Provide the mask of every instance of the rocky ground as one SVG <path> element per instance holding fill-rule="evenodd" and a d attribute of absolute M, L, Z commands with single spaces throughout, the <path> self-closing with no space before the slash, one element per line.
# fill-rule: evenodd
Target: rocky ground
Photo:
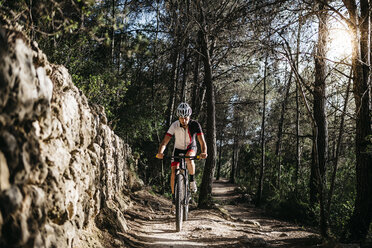
<path fill-rule="evenodd" d="M 127 210 L 125 216 L 128 223 L 129 231 L 125 233 L 117 233 L 115 240 L 110 239 L 114 237 L 108 234 L 101 235 L 106 241 L 106 245 L 112 244 L 109 247 L 201 247 L 205 246 L 212 247 L 320 247 L 321 240 L 318 234 L 314 231 L 297 225 L 267 217 L 262 211 L 246 204 L 231 205 L 239 195 L 235 190 L 235 186 L 225 181 L 214 182 L 213 193 L 215 200 L 219 203 L 215 209 L 204 210 L 191 208 L 189 220 L 183 224 L 183 229 L 180 233 L 175 231 L 175 217 L 172 212 L 170 200 L 151 194 L 145 190 L 137 192 L 132 196 L 133 206 Z"/>

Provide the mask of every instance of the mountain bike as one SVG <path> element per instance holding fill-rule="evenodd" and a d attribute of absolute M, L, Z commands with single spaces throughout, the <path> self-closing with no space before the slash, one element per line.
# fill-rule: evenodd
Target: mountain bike
<path fill-rule="evenodd" d="M 199 159 L 199 156 L 186 156 L 182 154 L 178 156 L 172 156 L 171 158 L 175 158 L 180 159 L 179 165 L 176 169 L 175 176 L 175 180 L 174 189 L 175 195 L 176 217 L 176 231 L 178 232 L 182 230 L 182 222 L 187 221 L 188 217 L 189 208 L 189 204 L 191 197 L 191 193 L 189 188 L 188 171 L 185 159 L 189 158 L 190 160 Z"/>
<path fill-rule="evenodd" d="M 182 222 L 187 221 L 189 212 L 189 203 L 191 199 L 191 193 L 189 185 L 189 170 L 188 172 L 185 159 L 187 158 L 191 160 L 198 159 L 201 157 L 197 156 L 185 156 L 183 153 L 178 156 L 171 156 L 174 160 L 175 158 L 180 160 L 180 164 L 176 167 L 176 171 L 174 179 L 175 180 L 174 185 L 175 202 L 176 208 L 176 228 L 177 232 L 182 231 Z"/>
<path fill-rule="evenodd" d="M 188 171 L 185 159 L 187 158 L 191 160 L 200 159 L 200 155 L 194 156 L 185 156 L 183 153 L 178 156 L 171 156 L 170 158 L 176 159 L 180 159 L 180 164 L 176 167 L 175 176 L 174 190 L 175 194 L 176 218 L 176 231 L 178 232 L 182 230 L 182 222 L 187 221 L 188 217 L 189 207 L 189 203 L 191 199 L 191 192 L 189 188 Z M 163 159 L 165 158 L 167 157 L 163 157 Z"/>

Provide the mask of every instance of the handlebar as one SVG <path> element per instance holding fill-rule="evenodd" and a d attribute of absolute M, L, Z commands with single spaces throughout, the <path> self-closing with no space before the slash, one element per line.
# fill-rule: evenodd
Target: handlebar
<path fill-rule="evenodd" d="M 193 160 L 197 159 L 199 160 L 201 159 L 200 155 L 195 155 L 197 156 L 164 156 L 163 159 L 170 158 L 168 159 L 176 158 L 181 159 L 190 158 L 188 159 Z M 161 159 L 157 157 L 157 156 L 156 154 L 156 158 Z"/>
<path fill-rule="evenodd" d="M 182 159 L 183 158 L 187 158 L 192 159 L 190 160 L 196 159 L 200 160 L 200 158 L 201 160 L 200 155 L 195 155 L 197 156 L 170 156 L 170 158 L 177 158 Z"/>

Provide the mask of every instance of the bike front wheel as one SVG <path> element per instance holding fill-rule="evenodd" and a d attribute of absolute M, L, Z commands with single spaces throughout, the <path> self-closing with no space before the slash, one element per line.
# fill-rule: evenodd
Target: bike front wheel
<path fill-rule="evenodd" d="M 185 185 L 185 196 L 183 208 L 183 221 L 187 221 L 188 219 L 189 207 L 189 203 L 191 198 L 191 194 L 188 188 L 190 187 L 188 187 L 188 183 L 186 180 Z"/>
<path fill-rule="evenodd" d="M 189 208 L 188 201 L 183 207 L 183 221 L 187 221 L 188 220 L 188 216 Z"/>
<path fill-rule="evenodd" d="M 176 228 L 177 232 L 181 231 L 182 229 L 183 213 L 184 207 L 183 209 L 184 198 L 185 200 L 184 177 L 181 175 L 176 175 L 176 180 L 175 191 L 176 195 L 175 195 L 176 215 Z"/>

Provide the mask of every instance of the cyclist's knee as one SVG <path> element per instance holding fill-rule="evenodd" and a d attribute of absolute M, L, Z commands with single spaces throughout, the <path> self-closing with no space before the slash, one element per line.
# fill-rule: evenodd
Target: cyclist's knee
<path fill-rule="evenodd" d="M 194 166 L 195 165 L 194 161 L 189 159 L 190 160 L 186 161 L 187 165 L 190 166 Z"/>
<path fill-rule="evenodd" d="M 186 155 L 187 156 L 195 156 L 196 152 L 193 150 L 189 150 Z"/>
<path fill-rule="evenodd" d="M 196 154 L 197 153 L 193 150 L 189 150 L 186 155 L 187 156 L 195 156 Z M 194 163 L 194 161 L 188 158 L 186 158 L 187 165 L 188 164 L 193 165 Z"/>

